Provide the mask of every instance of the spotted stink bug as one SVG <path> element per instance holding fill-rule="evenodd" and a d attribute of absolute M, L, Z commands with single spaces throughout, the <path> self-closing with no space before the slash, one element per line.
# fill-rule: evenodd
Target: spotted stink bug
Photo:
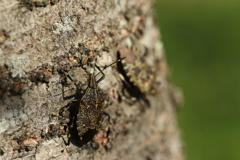
<path fill-rule="evenodd" d="M 146 52 L 147 52 L 147 48 L 142 49 L 142 50 L 137 48 L 133 46 L 134 47 L 125 47 L 120 49 L 118 53 L 118 58 L 122 57 L 126 57 L 127 58 L 121 61 L 121 65 L 117 65 L 120 71 L 128 82 L 139 89 L 141 93 L 146 94 L 155 94 L 156 92 L 156 88 L 158 84 L 156 81 L 155 73 L 155 69 L 152 66 L 148 65 L 144 58 L 145 58 Z"/>
<path fill-rule="evenodd" d="M 74 119 L 75 120 L 77 127 L 78 135 L 81 141 L 83 136 L 89 129 L 94 130 L 99 130 L 103 119 L 103 115 L 109 116 L 108 117 L 108 122 L 110 122 L 110 117 L 108 113 L 103 110 L 107 107 L 104 103 L 104 102 L 107 98 L 107 94 L 97 85 L 105 78 L 105 74 L 103 72 L 106 68 L 120 61 L 125 58 L 120 58 L 122 59 L 119 59 L 115 62 L 107 66 L 103 69 L 101 70 L 97 65 L 96 67 L 99 71 L 100 72 L 95 75 L 93 74 L 89 74 L 88 85 L 88 86 L 85 90 L 83 96 L 79 99 L 73 100 L 79 102 L 79 105 L 73 118 L 71 126 L 72 128 L 73 126 Z M 101 73 L 103 75 L 98 79 L 96 79 L 96 76 Z M 74 82 L 72 78 L 68 75 L 64 73 L 70 80 Z"/>

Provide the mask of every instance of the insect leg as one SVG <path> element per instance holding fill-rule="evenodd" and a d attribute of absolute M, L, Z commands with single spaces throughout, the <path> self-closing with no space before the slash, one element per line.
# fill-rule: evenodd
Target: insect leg
<path fill-rule="evenodd" d="M 78 89 L 80 90 L 80 88 L 76 83 L 71 77 L 70 75 L 69 77 L 69 74 L 63 71 L 62 71 L 64 75 L 72 81 L 77 88 Z"/>
<path fill-rule="evenodd" d="M 75 95 L 65 96 L 65 92 L 67 91 L 64 91 L 64 87 L 62 87 L 62 94 L 63 100 L 67 100 L 72 98 L 76 96 Z"/>
<path fill-rule="evenodd" d="M 65 106 L 60 109 L 59 114 L 59 115 L 63 115 L 61 114 L 66 111 L 68 108 L 69 110 L 69 108 L 73 103 L 74 102 L 79 101 L 80 100 L 77 99 L 73 100 Z M 77 109 L 78 111 L 78 108 Z"/>
<path fill-rule="evenodd" d="M 143 93 L 140 93 L 140 97 L 145 103 L 149 108 L 151 105 L 149 101 Z"/>
<path fill-rule="evenodd" d="M 99 73 L 94 76 L 96 77 L 100 72 L 103 76 L 98 80 L 97 79 L 97 83 L 101 82 L 105 77 L 105 73 L 104 75 L 103 70 L 104 70 L 110 66 L 111 66 L 116 63 L 122 60 L 123 59 L 127 58 L 126 57 L 120 58 L 116 61 L 109 65 L 104 67 L 105 68 L 101 70 L 96 64 L 96 68 L 100 71 Z"/>
<path fill-rule="evenodd" d="M 75 111 L 73 118 L 71 119 L 69 132 L 67 136 L 68 140 L 67 141 L 62 137 L 63 140 L 66 146 L 65 147 L 62 151 L 62 152 L 67 149 L 70 144 L 71 135 L 70 130 L 72 130 L 74 123 L 74 122 L 76 118 L 76 116 L 79 110 L 79 109 L 78 107 Z M 70 104 L 72 104 L 71 102 Z M 69 106 L 68 104 L 67 106 Z"/>
<path fill-rule="evenodd" d="M 68 139 L 66 143 L 66 141 L 62 136 L 62 138 L 64 142 L 65 146 L 63 150 L 60 152 L 63 152 L 69 147 L 70 143 L 71 134 L 69 134 L 67 135 Z"/>
<path fill-rule="evenodd" d="M 102 113 L 108 117 L 108 121 L 110 124 L 110 117 L 109 113 L 105 112 L 107 111 L 102 111 L 104 112 Z"/>
<path fill-rule="evenodd" d="M 96 67 L 100 72 L 102 75 L 102 76 L 99 80 L 98 79 L 96 83 L 98 84 L 100 82 L 105 78 L 105 75 L 100 68 L 96 65 Z"/>
<path fill-rule="evenodd" d="M 73 128 L 73 125 L 76 118 L 76 116 L 79 110 L 79 108 L 77 108 L 72 119 L 71 123 L 70 128 Z"/>

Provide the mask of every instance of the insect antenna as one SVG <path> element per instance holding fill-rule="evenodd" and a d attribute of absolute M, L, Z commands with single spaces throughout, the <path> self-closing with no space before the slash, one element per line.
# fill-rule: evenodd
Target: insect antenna
<path fill-rule="evenodd" d="M 114 62 L 109 65 L 105 66 L 102 70 L 99 69 L 100 72 L 95 75 L 95 77 L 100 73 L 104 74 L 101 72 L 103 71 L 107 68 L 120 61 L 126 58 L 127 57 L 122 57 L 124 58 L 119 58 L 118 60 Z"/>

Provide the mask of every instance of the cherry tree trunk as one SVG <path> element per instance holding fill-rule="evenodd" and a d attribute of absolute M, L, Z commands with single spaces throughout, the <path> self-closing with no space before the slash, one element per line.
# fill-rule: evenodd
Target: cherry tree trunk
<path fill-rule="evenodd" d="M 43 160 L 54 159 L 105 159 L 143 160 L 147 159 L 166 160 L 184 160 L 181 138 L 176 119 L 176 111 L 181 101 L 181 93 L 170 84 L 168 66 L 165 60 L 163 47 L 158 29 L 155 24 L 153 16 L 154 2 L 142 0 L 27 0 L 0 0 L 0 138 L 0 159 L 39 159 Z M 101 92 L 94 92 L 89 100 L 95 104 L 91 107 L 97 112 L 85 113 L 93 117 L 98 114 L 104 117 L 80 136 L 77 133 L 84 128 L 76 125 L 85 121 L 78 115 L 83 109 L 88 110 L 89 106 L 84 104 L 86 95 L 86 88 L 95 89 L 89 85 L 90 75 L 93 75 L 96 85 Z M 110 64 L 119 59 L 118 55 L 127 57 L 106 68 Z M 106 111 L 110 116 L 110 123 L 105 115 Z M 96 66 L 105 74 L 105 79 L 99 71 Z M 100 96 L 104 97 L 105 101 L 100 100 Z"/>

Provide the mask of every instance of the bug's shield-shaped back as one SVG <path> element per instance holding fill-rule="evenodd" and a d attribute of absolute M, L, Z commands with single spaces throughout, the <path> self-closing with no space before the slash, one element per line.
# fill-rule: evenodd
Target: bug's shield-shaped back
<path fill-rule="evenodd" d="M 84 105 L 80 103 L 79 110 L 79 112 L 78 112 L 76 121 L 78 133 L 78 134 L 81 138 L 82 136 L 85 132 L 87 132 L 90 127 L 90 123 L 91 123 L 89 118 L 89 114 L 87 109 L 85 105 L 84 107 Z"/>
<path fill-rule="evenodd" d="M 86 105 L 93 105 L 97 107 L 98 105 L 103 103 L 107 97 L 107 94 L 104 92 L 97 86 L 97 87 L 93 89 L 89 87 L 86 90 L 86 92 L 84 96 L 82 97 L 81 102 Z"/>
<path fill-rule="evenodd" d="M 94 79 L 90 82 L 95 82 L 90 84 L 89 83 L 89 87 L 86 90 L 84 95 L 80 101 L 80 106 L 79 111 L 77 115 L 77 122 L 76 120 L 77 126 L 78 134 L 80 137 L 89 129 L 99 129 L 99 128 L 101 124 L 103 112 L 105 107 L 104 102 L 107 97 L 107 94 L 100 89 L 95 83 L 97 81 Z M 90 75 L 90 79 L 95 78 L 94 76 Z"/>
<path fill-rule="evenodd" d="M 143 51 L 139 51 L 136 47 L 132 47 L 130 48 L 121 48 L 119 51 L 119 56 L 121 57 L 126 56 L 126 59 L 122 60 L 122 64 L 125 75 L 132 84 L 140 89 L 141 92 L 145 94 L 148 93 L 152 94 L 156 93 L 156 89 L 157 85 L 155 74 L 155 69 L 149 65 L 147 63 L 144 59 L 145 57 L 145 55 Z"/>

